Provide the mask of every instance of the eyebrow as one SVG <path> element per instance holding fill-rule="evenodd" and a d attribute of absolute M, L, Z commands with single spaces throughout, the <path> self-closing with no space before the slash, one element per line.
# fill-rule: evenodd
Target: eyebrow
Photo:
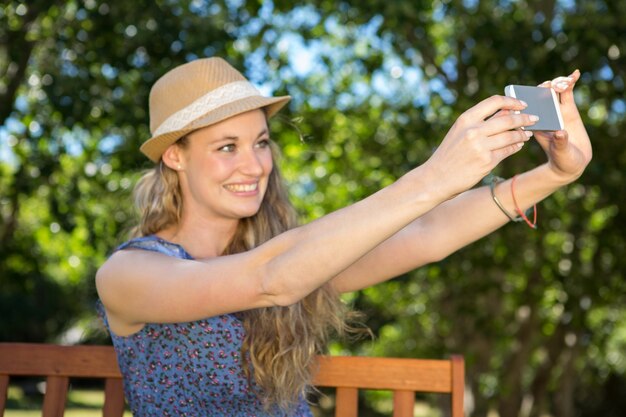
<path fill-rule="evenodd" d="M 218 140 L 218 141 L 223 140 L 235 140 L 235 141 L 239 139 L 239 136 L 226 135 L 219 139 Z M 268 134 L 268 129 L 264 129 L 257 135 L 256 139 L 257 139 L 266 134 Z"/>

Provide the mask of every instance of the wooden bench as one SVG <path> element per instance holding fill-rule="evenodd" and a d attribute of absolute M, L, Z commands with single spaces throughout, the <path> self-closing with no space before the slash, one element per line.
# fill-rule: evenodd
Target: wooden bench
<path fill-rule="evenodd" d="M 464 364 L 462 356 L 454 356 L 446 360 L 397 359 L 390 358 L 319 356 L 319 371 L 314 382 L 317 387 L 336 387 L 336 417 L 358 417 L 358 389 L 392 390 L 394 394 L 394 417 L 414 416 L 415 392 L 449 393 L 450 397 L 451 417 L 463 417 L 464 375 Z M 105 380 L 105 399 L 103 409 L 103 417 L 122 417 L 125 404 L 121 377 L 113 348 L 109 346 L 64 346 L 44 344 L 0 343 L 0 417 L 4 416 L 10 376 L 46 376 L 46 388 L 42 413 L 43 417 L 61 417 L 64 413 L 70 378 L 96 378 Z"/>

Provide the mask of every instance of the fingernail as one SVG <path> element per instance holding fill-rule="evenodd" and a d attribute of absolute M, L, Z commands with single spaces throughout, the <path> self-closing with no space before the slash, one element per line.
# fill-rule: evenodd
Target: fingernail
<path fill-rule="evenodd" d="M 524 144 L 524 142 L 519 142 L 516 144 L 518 148 L 522 148 Z"/>
<path fill-rule="evenodd" d="M 532 137 L 533 136 L 533 132 L 531 131 L 526 130 L 525 133 L 528 138 Z"/>
<path fill-rule="evenodd" d="M 519 100 L 520 104 L 525 107 L 529 106 L 528 105 L 525 101 L 521 100 Z"/>
<path fill-rule="evenodd" d="M 535 122 L 539 120 L 539 117 L 535 115 L 530 115 L 529 117 L 530 121 Z"/>
<path fill-rule="evenodd" d="M 568 86 L 568 84 L 564 82 L 561 82 L 557 84 L 557 88 L 558 87 L 562 89 L 566 89 Z"/>

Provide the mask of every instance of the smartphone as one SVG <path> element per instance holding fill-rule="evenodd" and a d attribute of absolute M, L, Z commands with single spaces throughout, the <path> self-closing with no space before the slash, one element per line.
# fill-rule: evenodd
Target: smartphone
<path fill-rule="evenodd" d="M 509 85 L 505 87 L 505 95 L 525 101 L 528 105 L 521 113 L 536 115 L 540 118 L 533 126 L 522 127 L 522 129 L 533 131 L 555 131 L 563 129 L 563 123 L 558 98 L 555 91 L 551 88 L 540 87 L 519 85 Z"/>

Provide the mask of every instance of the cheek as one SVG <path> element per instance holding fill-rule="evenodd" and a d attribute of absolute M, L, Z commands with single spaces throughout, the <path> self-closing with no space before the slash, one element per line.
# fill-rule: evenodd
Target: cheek
<path fill-rule="evenodd" d="M 202 165 L 202 175 L 205 179 L 222 180 L 228 178 L 232 173 L 234 169 L 234 164 L 230 161 L 225 161 L 218 158 L 213 158 L 205 161 Z"/>
<path fill-rule="evenodd" d="M 261 162 L 264 168 L 264 171 L 269 175 L 273 168 L 273 160 L 272 156 L 270 152 L 268 152 L 267 155 L 262 158 Z"/>

